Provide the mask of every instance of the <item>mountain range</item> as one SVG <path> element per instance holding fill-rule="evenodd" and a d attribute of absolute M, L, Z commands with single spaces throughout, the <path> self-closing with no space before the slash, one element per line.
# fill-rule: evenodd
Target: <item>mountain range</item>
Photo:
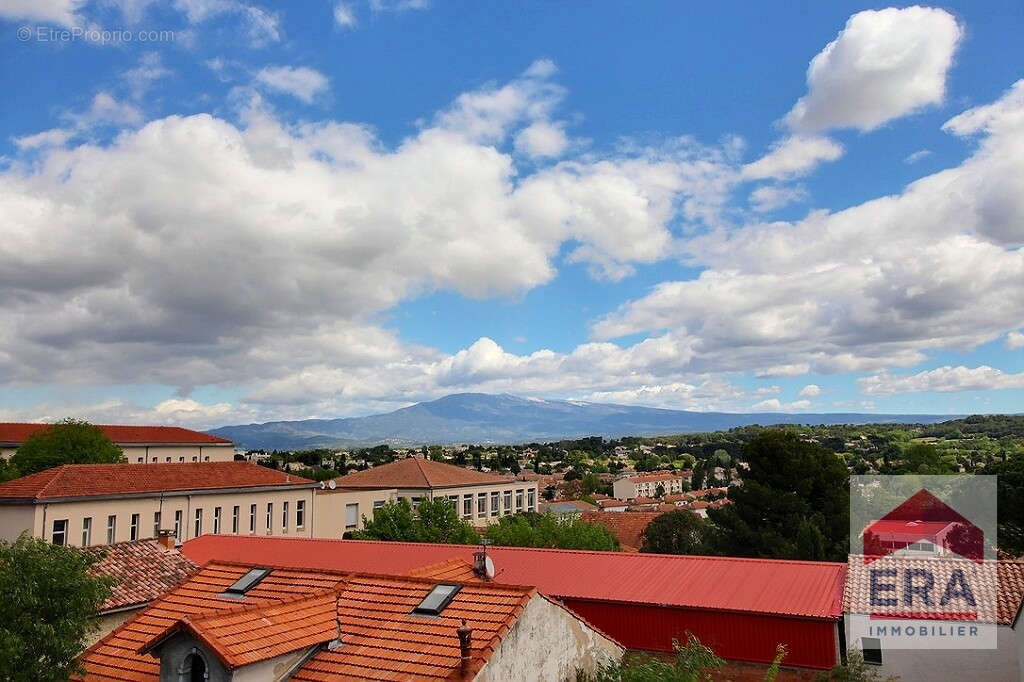
<path fill-rule="evenodd" d="M 960 415 L 833 413 L 745 413 L 699 412 L 566 400 L 547 400 L 502 394 L 461 393 L 419 403 L 387 413 L 360 417 L 269 422 L 258 424 L 223 426 L 209 432 L 230 439 L 242 448 L 290 450 L 323 447 L 360 447 L 385 443 L 398 448 L 425 444 L 542 442 L 591 436 L 615 437 L 715 431 L 746 425 L 800 424 L 933 423 L 954 419 Z"/>

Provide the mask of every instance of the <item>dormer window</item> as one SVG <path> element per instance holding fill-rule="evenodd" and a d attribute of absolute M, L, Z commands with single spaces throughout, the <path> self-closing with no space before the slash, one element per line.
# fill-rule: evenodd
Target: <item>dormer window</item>
<path fill-rule="evenodd" d="M 413 611 L 414 614 L 421 615 L 428 615 L 437 616 L 446 608 L 460 590 L 462 585 L 452 584 L 438 584 L 433 588 Z"/>
<path fill-rule="evenodd" d="M 226 594 L 234 596 L 243 596 L 271 573 L 271 569 L 265 568 L 253 568 L 248 571 L 232 585 L 225 590 Z"/>

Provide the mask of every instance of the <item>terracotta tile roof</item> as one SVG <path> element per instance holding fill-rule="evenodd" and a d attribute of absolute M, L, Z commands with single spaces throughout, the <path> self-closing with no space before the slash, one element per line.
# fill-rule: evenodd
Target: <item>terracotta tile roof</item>
<path fill-rule="evenodd" d="M 404 574 L 410 577 L 419 577 L 430 578 L 440 581 L 471 582 L 482 582 L 479 576 L 474 572 L 472 563 L 458 557 L 453 558 L 434 563 L 409 571 Z"/>
<path fill-rule="evenodd" d="M 661 513 L 657 512 L 634 512 L 628 511 L 619 513 L 585 512 L 581 517 L 583 521 L 595 523 L 604 527 L 610 531 L 624 548 L 639 549 L 643 543 L 643 534 L 648 524 Z"/>
<path fill-rule="evenodd" d="M 154 635 L 139 648 L 140 653 L 149 653 L 156 644 L 179 631 L 187 632 L 210 648 L 230 670 L 333 640 L 337 634 L 337 611 L 338 595 L 332 591 L 280 603 L 266 604 L 248 608 L 244 607 L 196 617 L 186 616 Z"/>
<path fill-rule="evenodd" d="M 113 587 L 111 596 L 101 605 L 100 611 L 114 610 L 147 604 L 182 581 L 195 570 L 196 565 L 177 549 L 165 547 L 155 540 L 140 540 L 82 549 L 86 553 L 103 558 L 89 569 L 93 575 L 114 578 L 116 582 Z"/>
<path fill-rule="evenodd" d="M 602 499 L 597 501 L 598 506 L 603 509 L 608 508 L 615 508 L 620 507 L 624 508 L 628 506 L 626 502 L 614 499 Z"/>
<path fill-rule="evenodd" d="M 336 479 L 338 487 L 345 488 L 375 489 L 386 488 L 425 489 L 504 483 L 510 483 L 509 479 L 457 466 L 416 457 L 415 456 L 349 474 Z"/>
<path fill-rule="evenodd" d="M 660 504 L 660 500 L 656 498 L 644 497 L 635 497 L 637 498 L 632 498 L 628 501 L 633 505 L 656 504 Z"/>
<path fill-rule="evenodd" d="M 204 490 L 224 488 L 243 488 L 269 486 L 290 486 L 315 485 L 314 481 L 246 462 L 199 462 L 195 463 L 129 464 L 85 464 L 65 465 L 9 481 L 0 485 L 0 499 L 23 500 L 41 500 L 80 497 L 139 494 L 189 490 Z"/>
<path fill-rule="evenodd" d="M 244 602 L 221 595 L 226 588 L 247 572 L 253 564 L 211 563 L 82 654 L 80 660 L 88 680 L 159 680 L 159 661 L 145 652 L 165 637 L 179 631 L 194 635 L 230 667 L 237 667 L 323 644 L 336 638 L 338 620 L 341 625 L 341 646 L 335 649 L 323 648 L 303 663 L 291 680 L 355 679 L 370 680 L 447 679 L 459 670 L 460 656 L 456 631 L 464 619 L 472 629 L 471 672 L 481 669 L 536 592 L 533 588 L 466 582 L 439 616 L 419 616 L 411 613 L 437 583 L 438 579 L 345 573 L 336 571 L 275 568 L 245 596 Z"/>
<path fill-rule="evenodd" d="M 897 564 L 902 569 L 924 569 L 936 576 L 935 583 L 940 586 L 946 583 L 945 575 L 955 568 L 965 573 L 977 605 L 978 621 L 1012 626 L 1024 602 L 1024 561 L 987 561 L 980 565 L 970 561 L 937 557 L 884 557 L 886 569 Z M 870 605 L 870 569 L 874 564 L 866 564 L 861 556 L 851 554 L 847 581 L 844 591 L 844 612 L 862 614 L 882 612 L 893 609 Z M 926 606 L 916 605 L 915 610 L 922 613 L 930 612 Z M 935 607 L 936 613 L 941 613 L 939 607 Z"/>
<path fill-rule="evenodd" d="M 841 616 L 846 563 L 724 557 L 645 554 L 491 546 L 488 550 L 502 583 L 533 585 L 550 597 L 695 608 L 835 620 Z M 216 559 L 371 572 L 404 573 L 427 564 L 458 557 L 470 562 L 480 546 L 345 540 L 207 535 L 187 541 L 181 550 L 198 563 Z"/>
<path fill-rule="evenodd" d="M 101 425 L 97 425 L 114 444 L 162 444 L 166 445 L 175 444 L 232 444 L 230 440 L 209 434 L 174 426 Z M 48 427 L 50 424 L 26 423 L 0 423 L 0 443 L 20 444 L 35 432 Z"/>

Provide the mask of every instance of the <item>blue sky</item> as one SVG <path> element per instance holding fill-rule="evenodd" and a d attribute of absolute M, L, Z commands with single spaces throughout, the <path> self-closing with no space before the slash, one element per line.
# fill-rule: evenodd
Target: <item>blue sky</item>
<path fill-rule="evenodd" d="M 36 420 L 75 415 L 100 421 L 165 422 L 204 427 L 244 421 L 373 413 L 460 390 L 726 411 L 1020 412 L 1024 403 L 1024 236 L 1024 11 L 1019 2 L 956 3 L 933 7 L 829 3 L 454 3 L 390 0 L 263 5 L 232 0 L 120 1 L 0 0 L 1 83 L 7 99 L 0 116 L 0 207 L 6 237 L 0 247 L 0 420 Z"/>

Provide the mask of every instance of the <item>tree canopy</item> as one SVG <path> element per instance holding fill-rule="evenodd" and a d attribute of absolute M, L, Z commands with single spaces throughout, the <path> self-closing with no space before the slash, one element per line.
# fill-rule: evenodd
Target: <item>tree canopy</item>
<path fill-rule="evenodd" d="M 0 541 L 0 624 L 0 679 L 16 682 L 54 682 L 67 679 L 77 670 L 76 657 L 84 649 L 86 637 L 97 625 L 91 618 L 110 593 L 111 579 L 91 576 L 87 570 L 100 558 L 70 547 L 53 545 L 24 533 L 14 542 Z"/>
<path fill-rule="evenodd" d="M 742 484 L 728 488 L 732 504 L 707 512 L 717 530 L 712 534 L 717 554 L 819 560 L 844 560 L 848 553 L 849 513 L 849 473 L 843 461 L 835 454 L 788 431 L 775 429 L 764 431 L 744 445 L 742 455 L 749 468 L 738 470 Z"/>
<path fill-rule="evenodd" d="M 37 431 L 26 439 L 11 458 L 10 465 L 22 476 L 66 464 L 99 463 L 118 463 L 126 461 L 121 450 L 105 436 L 100 428 L 84 421 L 68 419 Z"/>
<path fill-rule="evenodd" d="M 644 532 L 644 540 L 641 551 L 648 553 L 677 554 L 708 554 L 707 543 L 710 526 L 703 518 L 688 510 L 680 509 L 662 514 L 653 519 L 647 526 Z"/>
<path fill-rule="evenodd" d="M 415 511 L 406 499 L 401 499 L 374 509 L 372 520 L 363 516 L 364 530 L 353 532 L 352 537 L 359 539 L 414 542 L 461 544 L 475 544 L 480 538 L 468 522 L 460 518 L 453 503 L 445 497 L 432 498 L 423 498 Z"/>
<path fill-rule="evenodd" d="M 486 529 L 486 537 L 496 545 L 503 546 L 533 547 L 611 551 L 619 551 L 619 545 L 614 535 L 603 526 L 583 521 L 579 518 L 569 517 L 558 518 L 549 513 L 541 514 L 532 511 L 509 516 L 502 517 L 497 524 L 493 524 Z"/>

